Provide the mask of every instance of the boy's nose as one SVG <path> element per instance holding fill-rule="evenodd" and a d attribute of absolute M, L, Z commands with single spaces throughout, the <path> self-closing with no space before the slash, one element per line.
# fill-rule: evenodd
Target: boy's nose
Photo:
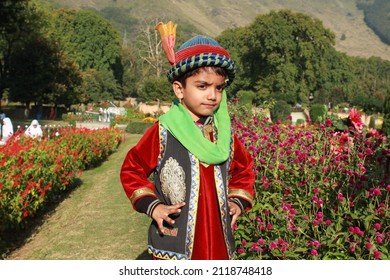
<path fill-rule="evenodd" d="M 208 95 L 208 98 L 211 100 L 216 100 L 217 94 L 217 90 L 213 88 L 210 88 Z"/>

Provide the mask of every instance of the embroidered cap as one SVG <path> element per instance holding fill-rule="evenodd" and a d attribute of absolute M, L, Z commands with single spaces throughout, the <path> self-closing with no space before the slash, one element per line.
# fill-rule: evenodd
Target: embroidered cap
<path fill-rule="evenodd" d="M 207 66 L 218 66 L 227 70 L 228 77 L 227 84 L 230 84 L 233 80 L 235 76 L 235 63 L 231 60 L 230 55 L 225 49 L 220 46 L 218 42 L 211 38 L 204 36 L 196 36 L 192 38 L 179 47 L 177 53 L 173 56 L 174 52 L 173 49 L 175 41 L 176 29 L 176 24 L 169 22 L 166 24 L 160 23 L 155 27 L 160 33 L 164 50 L 168 59 L 172 66 L 167 73 L 168 80 L 172 82 L 177 78 L 181 76 L 187 72 L 200 67 Z"/>

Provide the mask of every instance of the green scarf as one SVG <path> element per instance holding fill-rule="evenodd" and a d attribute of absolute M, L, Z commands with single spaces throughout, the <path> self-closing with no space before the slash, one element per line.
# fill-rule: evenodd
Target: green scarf
<path fill-rule="evenodd" d="M 181 144 L 202 162 L 209 164 L 218 164 L 227 160 L 229 156 L 231 135 L 230 125 L 231 123 L 227 108 L 227 100 L 226 93 L 224 90 L 223 93 L 222 100 L 218 108 L 214 113 L 214 121 L 218 134 L 218 138 L 216 143 L 211 142 L 203 136 L 202 132 L 193 121 L 189 113 L 178 101 L 174 101 L 169 111 L 158 118 L 160 122 L 175 138 L 179 140 Z"/>

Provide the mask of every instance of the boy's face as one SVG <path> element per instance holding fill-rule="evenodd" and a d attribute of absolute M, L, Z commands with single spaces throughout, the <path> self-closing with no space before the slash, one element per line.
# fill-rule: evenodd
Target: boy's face
<path fill-rule="evenodd" d="M 181 100 L 181 104 L 187 109 L 194 121 L 198 121 L 202 117 L 212 115 L 214 111 L 218 108 L 222 98 L 222 93 L 225 86 L 225 77 L 217 74 L 209 68 L 204 67 L 196 74 L 187 78 L 185 87 L 178 81 L 173 81 L 173 89 L 177 98 Z"/>

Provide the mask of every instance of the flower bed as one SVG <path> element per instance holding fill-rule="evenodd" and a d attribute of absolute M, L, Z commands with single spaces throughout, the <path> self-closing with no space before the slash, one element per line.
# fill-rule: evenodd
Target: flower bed
<path fill-rule="evenodd" d="M 17 134 L 4 146 L 0 148 L 0 232 L 14 228 L 20 227 L 27 218 L 33 216 L 57 195 L 67 190 L 79 175 L 81 171 L 99 164 L 115 151 L 121 140 L 122 135 L 119 129 L 102 129 L 96 130 L 69 128 L 56 130 L 56 135 L 39 140 L 26 137 L 21 134 Z"/>
<path fill-rule="evenodd" d="M 235 114 L 232 124 L 241 141 L 251 153 L 255 162 L 256 182 L 255 187 L 256 191 L 254 208 L 241 218 L 235 231 L 236 241 L 238 245 L 237 259 L 389 259 L 390 232 L 389 228 L 390 216 L 389 212 L 390 174 L 389 164 L 390 148 L 386 138 L 375 130 L 364 131 L 355 115 L 350 120 L 350 127 L 342 131 L 335 130 L 330 119 L 323 125 L 307 127 L 279 123 L 271 124 L 264 118 L 246 116 L 242 118 Z"/>

